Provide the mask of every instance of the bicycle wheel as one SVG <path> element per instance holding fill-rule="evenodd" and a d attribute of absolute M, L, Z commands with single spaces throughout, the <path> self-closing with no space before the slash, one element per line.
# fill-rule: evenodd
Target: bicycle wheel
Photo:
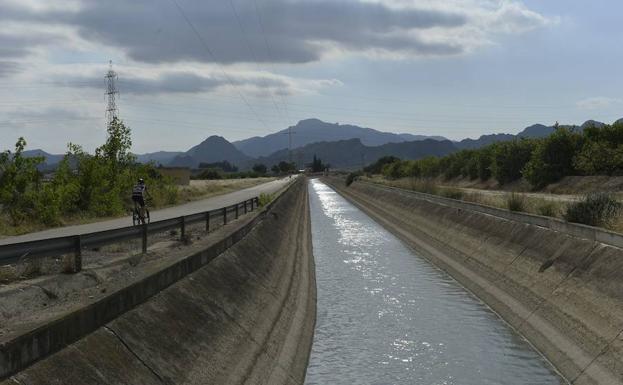
<path fill-rule="evenodd" d="M 132 213 L 132 215 L 133 225 L 135 226 L 139 224 L 140 224 L 140 220 L 139 215 L 136 209 L 134 209 Z"/>
<path fill-rule="evenodd" d="M 144 223 L 146 224 L 150 223 L 150 213 L 148 209 L 146 208 L 145 207 L 145 212 Z"/>

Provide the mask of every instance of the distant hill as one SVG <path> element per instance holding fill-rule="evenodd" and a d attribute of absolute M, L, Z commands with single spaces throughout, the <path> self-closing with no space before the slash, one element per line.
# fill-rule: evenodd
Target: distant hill
<path fill-rule="evenodd" d="M 59 163 L 63 159 L 64 155 L 52 154 L 49 153 L 40 149 L 36 149 L 32 150 L 26 150 L 22 153 L 24 157 L 37 157 L 41 156 L 45 158 L 44 162 L 46 165 L 51 166 Z"/>
<path fill-rule="evenodd" d="M 428 156 L 443 156 L 458 150 L 449 140 L 441 141 L 430 139 L 419 141 L 395 143 L 388 143 L 378 146 L 365 146 L 360 139 L 349 139 L 340 141 L 312 143 L 296 149 L 292 151 L 292 159 L 300 167 L 310 163 L 315 155 L 333 168 L 359 168 L 363 165 L 372 163 L 382 156 L 393 155 L 405 159 L 418 159 Z M 269 167 L 282 161 L 288 161 L 289 157 L 288 150 L 284 148 L 268 156 L 256 159 L 251 163 L 263 163 Z M 250 166 L 249 162 L 246 167 Z"/>
<path fill-rule="evenodd" d="M 169 163 L 177 156 L 183 154 L 183 152 L 175 151 L 158 151 L 158 152 L 142 154 L 136 154 L 137 161 L 141 163 L 146 163 L 153 162 L 157 164 L 165 165 Z"/>
<path fill-rule="evenodd" d="M 477 139 L 464 139 L 454 143 L 460 149 L 473 149 L 478 148 L 497 142 L 511 140 L 515 138 L 541 138 L 546 137 L 553 133 L 555 129 L 554 126 L 546 126 L 542 124 L 533 124 L 535 125 L 528 126 L 516 135 L 503 133 L 497 134 L 482 135 Z M 579 126 L 575 125 L 566 125 L 562 126 L 565 127 L 580 131 L 589 126 L 604 127 L 604 123 L 592 120 L 588 120 Z"/>
<path fill-rule="evenodd" d="M 397 143 L 411 140 L 434 139 L 445 140 L 445 138 L 437 136 L 433 137 L 418 135 L 389 133 L 348 124 L 329 123 L 316 119 L 300 120 L 297 125 L 291 127 L 292 133 L 292 148 L 298 148 L 312 143 L 323 142 L 332 142 L 341 140 L 357 138 L 366 146 L 377 146 L 389 143 Z M 232 142 L 238 149 L 250 157 L 257 157 L 266 156 L 276 151 L 288 148 L 288 128 L 262 137 L 253 137 L 248 139 Z"/>
<path fill-rule="evenodd" d="M 210 136 L 198 145 L 193 147 L 186 152 L 175 156 L 168 165 L 172 166 L 197 168 L 200 163 L 211 163 L 223 161 L 227 161 L 235 165 L 240 165 L 251 158 L 239 151 L 236 147 L 221 136 Z"/>

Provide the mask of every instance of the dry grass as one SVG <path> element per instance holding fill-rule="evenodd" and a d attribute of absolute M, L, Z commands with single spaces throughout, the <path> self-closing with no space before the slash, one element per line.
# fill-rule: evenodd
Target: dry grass
<path fill-rule="evenodd" d="M 207 198 L 213 196 L 219 195 L 255 186 L 264 183 L 269 182 L 277 178 L 246 178 L 242 179 L 207 180 L 191 180 L 190 186 L 179 186 L 179 202 L 188 202 Z"/>

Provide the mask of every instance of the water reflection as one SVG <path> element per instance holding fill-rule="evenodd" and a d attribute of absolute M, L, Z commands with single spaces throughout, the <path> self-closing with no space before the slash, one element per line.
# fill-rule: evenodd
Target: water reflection
<path fill-rule="evenodd" d="M 392 235 L 321 182 L 312 179 L 310 185 L 313 243 L 316 266 L 318 294 L 318 315 L 313 347 L 305 384 L 558 384 L 565 383 L 553 371 L 549 364 L 483 304 L 467 292 L 448 276 L 417 256 Z"/>

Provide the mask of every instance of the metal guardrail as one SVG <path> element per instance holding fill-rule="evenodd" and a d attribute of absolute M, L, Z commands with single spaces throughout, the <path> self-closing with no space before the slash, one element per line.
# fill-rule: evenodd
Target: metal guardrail
<path fill-rule="evenodd" d="M 204 222 L 206 231 L 210 230 L 211 223 L 214 218 L 222 218 L 222 224 L 226 224 L 233 213 L 235 220 L 242 213 L 246 214 L 249 210 L 252 211 L 259 206 L 259 198 L 255 197 L 236 204 L 213 210 L 157 221 L 142 225 L 125 227 L 89 233 L 31 241 L 22 242 L 4 245 L 0 245 L 0 266 L 18 262 L 25 258 L 37 258 L 50 257 L 73 253 L 75 257 L 74 272 L 80 271 L 82 267 L 82 249 L 99 247 L 133 239 L 142 238 L 142 252 L 146 253 L 148 235 L 169 230 L 180 229 L 180 236 L 182 240 L 186 235 L 186 226 Z"/>

